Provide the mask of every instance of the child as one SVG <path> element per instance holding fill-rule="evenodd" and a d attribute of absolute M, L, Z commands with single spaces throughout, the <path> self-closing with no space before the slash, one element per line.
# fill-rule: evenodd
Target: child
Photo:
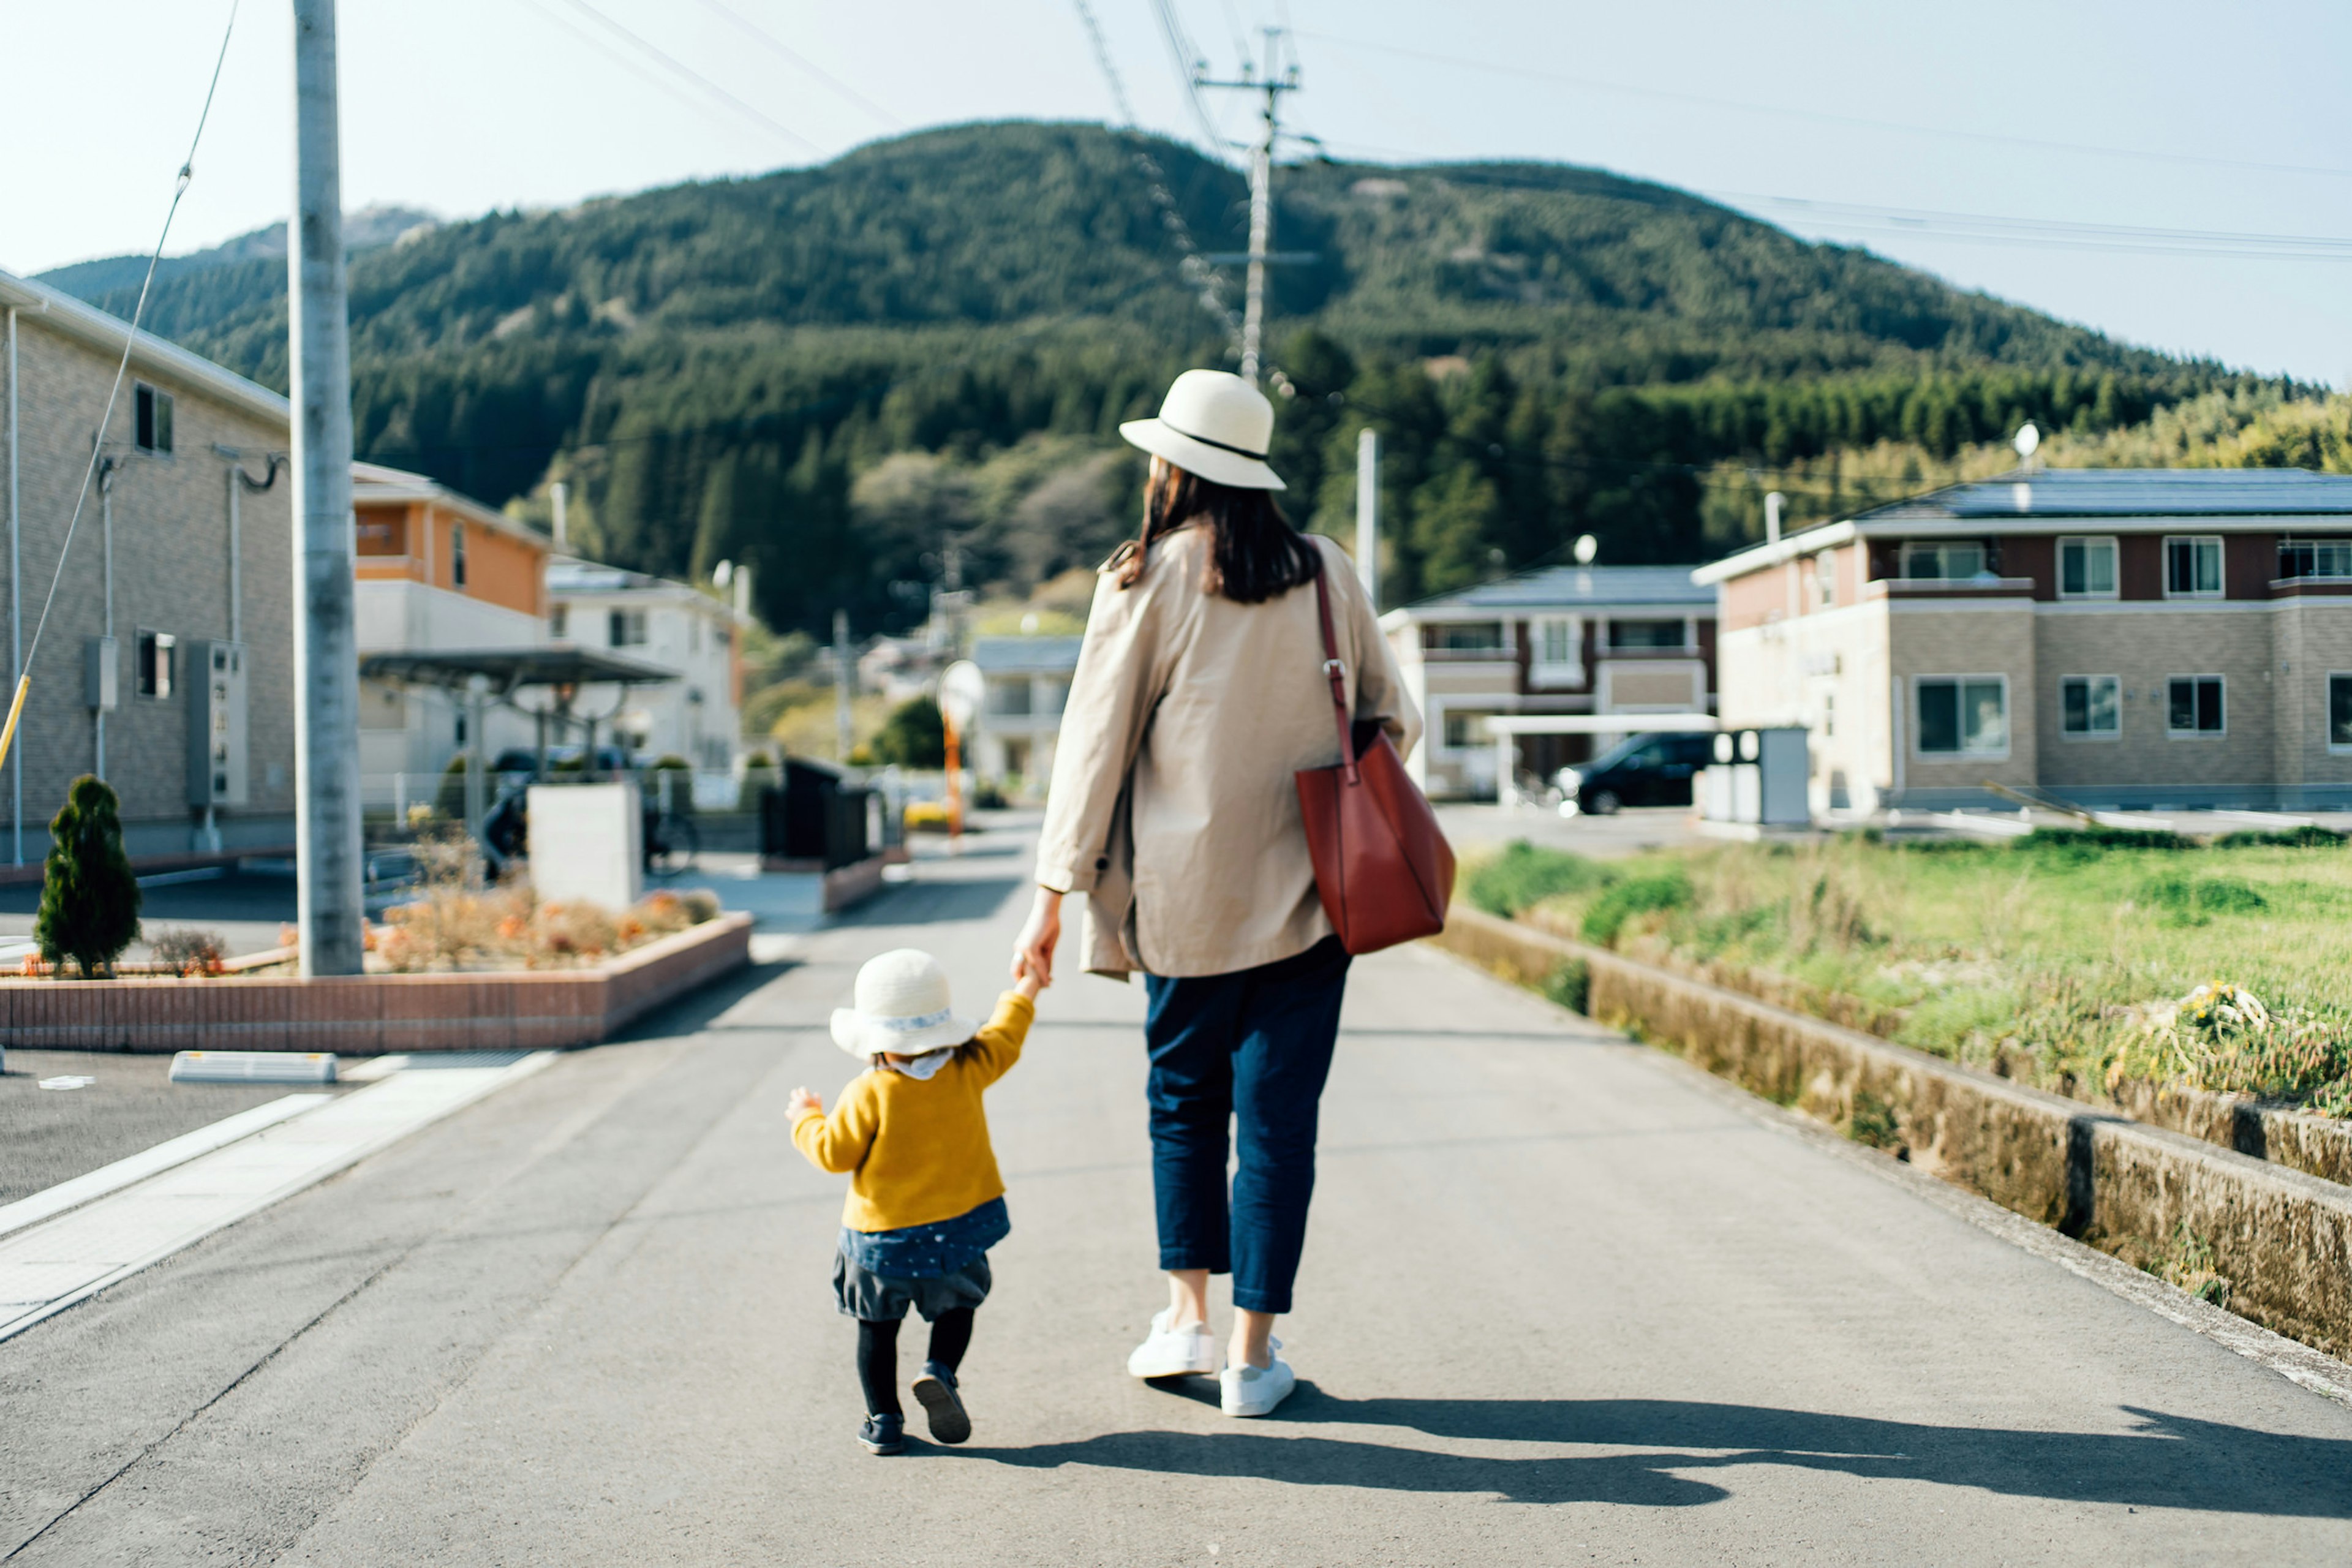
<path fill-rule="evenodd" d="M 904 948 L 881 954 L 860 968 L 853 1007 L 835 1011 L 831 1026 L 835 1043 L 870 1066 L 848 1085 L 829 1118 L 816 1095 L 796 1088 L 787 1104 L 795 1145 L 822 1171 L 854 1173 L 832 1275 L 839 1310 L 858 1320 L 857 1367 L 868 1413 L 858 1437 L 871 1454 L 896 1455 L 904 1449 L 904 1417 L 896 1385 L 898 1330 L 910 1305 L 932 1326 L 923 1374 L 912 1384 L 935 1440 L 955 1445 L 971 1434 L 955 1374 L 971 1339 L 974 1312 L 992 1288 L 986 1251 L 1010 1231 L 982 1106 L 982 1091 L 1015 1064 L 1033 1017 L 1039 981 L 1026 976 L 1001 998 L 992 1021 L 980 1028 L 952 1013 L 948 979 L 935 958 Z"/>

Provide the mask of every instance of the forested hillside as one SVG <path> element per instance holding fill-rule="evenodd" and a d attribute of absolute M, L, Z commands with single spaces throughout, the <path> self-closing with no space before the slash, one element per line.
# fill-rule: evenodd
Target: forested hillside
<path fill-rule="evenodd" d="M 974 576 L 1018 587 L 1097 553 L 1131 524 L 1137 474 L 1114 437 L 1186 364 L 1227 363 L 1227 328 L 1201 301 L 1137 154 L 1147 150 L 1200 250 L 1243 249 L 1246 192 L 1239 174 L 1176 145 L 1087 126 L 1011 123 L 933 131 L 861 149 L 822 167 L 417 229 L 352 262 L 356 420 L 361 451 L 541 516 L 546 479 L 569 479 L 587 537 L 611 560 L 671 574 L 700 572 L 723 556 L 754 563 L 763 611 L 780 626 L 820 626 L 841 603 L 868 629 L 917 613 L 952 531 Z M 1369 421 L 1384 430 L 1392 601 L 1543 559 L 1581 531 L 1598 534 L 1605 561 L 1697 560 L 1747 528 L 1765 487 L 1790 490 L 1801 516 L 1853 503 L 1897 480 L 1842 456 L 1889 442 L 1944 460 L 2029 418 L 2092 436 L 2201 394 L 2257 387 L 2217 366 L 2143 352 L 1848 248 L 1811 245 L 1685 193 L 1586 170 L 1530 163 L 1383 168 L 1315 163 L 1280 173 L 1276 247 L 1315 258 L 1276 273 L 1270 356 L 1286 384 L 1276 449 L 1295 515 L 1333 525 L 1350 510 L 1355 431 Z M 283 261 L 225 258 L 163 278 L 149 312 L 154 328 L 267 383 L 285 384 Z M 131 300 L 95 262 L 54 279 L 123 311 Z"/>

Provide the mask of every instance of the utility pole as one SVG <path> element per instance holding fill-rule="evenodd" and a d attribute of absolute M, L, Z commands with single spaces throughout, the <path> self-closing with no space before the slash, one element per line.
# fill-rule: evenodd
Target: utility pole
<path fill-rule="evenodd" d="M 307 975 L 355 975 L 362 970 L 362 875 L 358 733 L 358 657 L 353 619 L 355 545 L 350 469 L 352 456 L 346 267 L 341 232 L 335 0 L 295 0 L 296 200 L 289 255 L 294 421 L 294 510 L 299 531 L 295 581 L 297 886 L 300 973 Z"/>
<path fill-rule="evenodd" d="M 1259 377 L 1266 265 L 1276 258 L 1270 255 L 1272 162 L 1277 135 L 1280 95 L 1299 89 L 1298 74 L 1295 64 L 1278 76 L 1275 70 L 1276 43 L 1281 29 L 1265 28 L 1266 59 L 1263 77 L 1244 59 L 1241 79 L 1222 81 L 1196 76 L 1196 87 L 1249 91 L 1261 95 L 1261 134 L 1250 151 L 1251 218 L 1240 374 L 1255 384 Z"/>
<path fill-rule="evenodd" d="M 837 608 L 834 616 L 834 637 L 836 680 L 835 725 L 838 760 L 846 767 L 854 746 L 854 723 L 852 685 L 854 670 L 850 652 L 847 612 Z"/>
<path fill-rule="evenodd" d="M 1378 613 L 1379 485 L 1380 439 L 1376 429 L 1368 426 L 1360 432 L 1358 443 L 1356 569 L 1370 604 Z"/>

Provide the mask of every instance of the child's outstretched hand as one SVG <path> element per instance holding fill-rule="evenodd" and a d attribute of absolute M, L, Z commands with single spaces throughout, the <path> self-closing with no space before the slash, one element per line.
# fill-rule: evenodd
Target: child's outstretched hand
<path fill-rule="evenodd" d="M 1014 992 L 1033 1003 L 1046 983 L 1041 979 L 1034 966 L 1024 966 L 1023 973 L 1016 980 L 1013 988 Z"/>
<path fill-rule="evenodd" d="M 823 1103 L 820 1097 L 803 1086 L 792 1090 L 787 1102 L 787 1116 L 796 1122 L 805 1111 L 823 1112 Z"/>

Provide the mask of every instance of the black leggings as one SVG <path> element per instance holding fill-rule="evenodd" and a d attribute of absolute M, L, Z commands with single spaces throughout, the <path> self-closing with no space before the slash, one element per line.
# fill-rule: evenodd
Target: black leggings
<path fill-rule="evenodd" d="M 857 1368 L 869 1415 L 904 1415 L 897 1383 L 898 1321 L 862 1321 L 858 1320 Z M 932 1321 L 927 1360 L 951 1373 L 957 1371 L 971 1340 L 975 1311 L 968 1307 L 946 1310 Z"/>

